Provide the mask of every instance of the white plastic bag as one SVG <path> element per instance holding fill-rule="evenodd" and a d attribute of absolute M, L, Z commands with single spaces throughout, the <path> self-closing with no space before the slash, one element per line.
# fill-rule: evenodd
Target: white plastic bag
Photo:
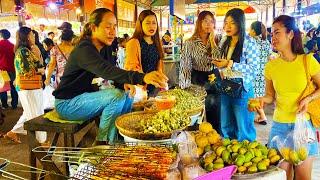
<path fill-rule="evenodd" d="M 48 87 L 47 85 L 43 91 L 43 103 L 44 109 L 52 109 L 54 108 L 54 104 L 55 98 L 52 94 L 52 93 L 54 90 L 54 88 L 53 87 L 49 85 Z"/>
<path fill-rule="evenodd" d="M 135 85 L 136 93 L 134 97 L 133 103 L 138 102 L 142 101 L 147 100 L 148 94 L 147 96 L 147 91 L 145 90 L 140 86 Z"/>

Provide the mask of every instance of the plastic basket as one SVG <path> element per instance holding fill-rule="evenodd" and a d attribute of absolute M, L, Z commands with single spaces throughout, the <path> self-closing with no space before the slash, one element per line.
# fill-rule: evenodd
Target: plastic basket
<path fill-rule="evenodd" d="M 231 179 L 231 178 L 236 171 L 237 169 L 238 168 L 234 165 L 230 166 L 228 166 L 219 170 L 211 172 L 196 178 L 194 179 L 197 180 L 227 180 Z"/>

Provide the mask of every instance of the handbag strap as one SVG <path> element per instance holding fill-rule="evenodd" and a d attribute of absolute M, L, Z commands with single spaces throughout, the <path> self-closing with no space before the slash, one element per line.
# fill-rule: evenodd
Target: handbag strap
<path fill-rule="evenodd" d="M 307 81 L 307 86 L 305 87 L 307 87 L 312 83 L 311 76 L 309 72 L 308 64 L 306 56 L 307 58 L 307 55 L 305 54 L 303 56 L 303 62 L 306 75 Z"/>
<path fill-rule="evenodd" d="M 58 45 L 57 43 L 56 46 L 57 47 L 59 51 L 62 55 L 67 62 L 67 58 L 66 57 Z"/>

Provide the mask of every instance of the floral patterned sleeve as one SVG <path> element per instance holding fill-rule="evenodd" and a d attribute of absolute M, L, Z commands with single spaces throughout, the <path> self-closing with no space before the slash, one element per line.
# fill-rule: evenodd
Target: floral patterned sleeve
<path fill-rule="evenodd" d="M 15 60 L 15 67 L 17 75 L 27 75 L 31 76 L 32 74 L 33 73 L 37 71 L 37 69 L 40 65 L 40 63 L 32 52 L 28 49 L 23 47 L 24 48 L 20 48 L 16 51 Z"/>

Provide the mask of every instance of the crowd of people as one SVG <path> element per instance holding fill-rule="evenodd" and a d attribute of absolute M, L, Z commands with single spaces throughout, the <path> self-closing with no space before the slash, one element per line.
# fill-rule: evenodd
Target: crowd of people
<path fill-rule="evenodd" d="M 20 27 L 17 33 L 17 41 L 15 45 L 9 42 L 10 34 L 6 29 L 0 30 L 0 69 L 7 72 L 10 78 L 11 94 L 12 99 L 11 106 L 16 109 L 19 97 L 24 112 L 15 126 L 3 136 L 17 143 L 21 143 L 18 134 L 24 133 L 23 123 L 44 113 L 42 101 L 42 91 L 45 86 L 53 85 L 55 89 L 53 93 L 55 99 L 54 108 L 61 118 L 71 121 L 87 120 L 101 114 L 96 144 L 115 143 L 117 132 L 115 125 L 115 120 L 119 115 L 130 112 L 137 85 L 148 92 L 149 97 L 156 96 L 160 89 L 167 87 L 168 78 L 163 74 L 164 70 L 163 61 L 165 54 L 171 54 L 170 50 L 164 49 L 162 45 L 169 45 L 171 33 L 167 31 L 160 39 L 159 26 L 156 14 L 150 10 L 145 10 L 141 12 L 137 20 L 135 30 L 131 38 L 127 35 L 121 38 L 116 38 L 117 20 L 113 12 L 105 8 L 100 8 L 93 11 L 79 38 L 75 36 L 70 23 L 64 22 L 58 29 L 62 30 L 58 43 L 54 43 L 54 32 L 44 33 L 42 26 L 39 33 L 28 27 Z M 216 21 L 214 13 L 207 11 L 200 12 L 197 19 L 192 37 L 185 41 L 181 51 L 178 87 L 184 89 L 194 84 L 205 87 L 208 94 L 205 101 L 206 118 L 223 137 L 233 139 L 255 141 L 257 136 L 254 122 L 264 125 L 268 122 L 263 109 L 263 104 L 275 103 L 275 108 L 268 146 L 277 148 L 270 140 L 275 136 L 285 136 L 294 126 L 297 113 L 303 113 L 309 118 L 307 111 L 307 104 L 320 96 L 320 88 L 303 99 L 299 99 L 307 84 L 303 65 L 304 58 L 310 66 L 310 74 L 314 82 L 320 87 L 320 66 L 316 59 L 319 54 L 320 40 L 320 29 L 310 29 L 303 41 L 300 31 L 293 17 L 282 15 L 276 18 L 273 22 L 271 32 L 259 21 L 253 22 L 246 33 L 244 10 L 235 8 L 228 11 L 225 16 L 223 29 L 224 33 L 223 37 L 215 33 Z M 309 158 L 302 164 L 294 168 L 296 179 L 310 179 L 313 160 L 312 155 L 316 155 L 317 143 L 313 142 L 309 149 Z M 114 87 L 101 90 L 97 90 L 91 81 L 96 77 L 114 81 Z M 41 86 L 29 89 L 23 88 L 25 76 L 30 77 L 41 76 Z M 292 177 L 294 167 L 285 161 L 279 166 L 286 170 L 288 178 Z M 260 102 L 261 107 L 253 109 L 248 109 L 247 105 L 251 98 Z M 40 143 L 46 143 L 46 132 L 37 132 L 37 138 Z M 3 108 L 7 108 L 7 91 L 0 94 Z M 224 83 L 235 86 L 231 90 L 221 89 Z M 207 77 L 214 74 L 218 83 L 210 82 Z M 311 123 L 309 123 L 309 131 L 315 131 Z M 276 52 L 277 56 L 271 56 Z M 295 80 L 290 81 L 288 77 Z"/>

